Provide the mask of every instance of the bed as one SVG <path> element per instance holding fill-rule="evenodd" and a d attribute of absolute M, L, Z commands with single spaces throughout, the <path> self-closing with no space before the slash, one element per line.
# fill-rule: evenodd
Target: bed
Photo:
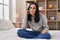
<path fill-rule="evenodd" d="M 25 38 L 18 37 L 17 34 L 17 30 L 21 28 L 13 28 L 13 29 L 2 31 L 0 33 L 0 40 L 25 40 Z M 54 39 L 55 40 L 60 39 L 60 31 L 58 30 L 50 30 L 49 32 L 51 35 L 52 39 L 50 40 Z M 29 30 L 31 29 L 26 29 Z"/>
<path fill-rule="evenodd" d="M 12 23 L 10 21 L 4 20 L 2 21 L 0 20 L 0 23 L 1 25 L 0 25 L 0 40 L 32 40 L 32 39 L 25 39 L 25 38 L 22 38 L 17 36 L 17 30 L 22 28 L 14 28 L 14 25 L 12 25 Z M 59 40 L 60 39 L 60 30 L 49 30 L 49 32 L 51 35 L 52 38 L 50 40 Z M 31 31 L 31 29 L 29 29 L 28 28 L 26 30 L 28 30 Z M 39 40 L 39 39 L 33 39 L 33 40 Z M 46 39 L 41 39 L 41 40 L 46 40 Z M 2 25 L 4 28 L 1 27 Z M 7 26 L 7 24 L 9 25 Z M 13 26 L 11 27 L 11 26 Z M 8 27 L 8 28 L 7 27 Z"/>

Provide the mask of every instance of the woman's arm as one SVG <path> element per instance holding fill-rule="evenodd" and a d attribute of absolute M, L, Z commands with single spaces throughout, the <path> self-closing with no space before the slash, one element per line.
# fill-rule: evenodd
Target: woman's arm
<path fill-rule="evenodd" d="M 23 19 L 21 27 L 22 29 L 26 29 L 27 27 L 27 17 L 26 15 Z"/>
<path fill-rule="evenodd" d="M 48 33 L 49 27 L 47 23 L 48 22 L 46 16 L 44 15 L 42 15 L 42 25 L 44 29 L 44 30 L 41 31 L 42 34 L 45 34 L 47 31 Z"/>

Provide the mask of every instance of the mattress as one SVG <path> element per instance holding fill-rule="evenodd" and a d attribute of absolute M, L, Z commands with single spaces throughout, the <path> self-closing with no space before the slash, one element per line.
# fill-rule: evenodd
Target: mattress
<path fill-rule="evenodd" d="M 31 39 L 27 39 L 23 38 L 17 36 L 17 30 L 21 28 L 15 28 L 8 30 L 0 31 L 0 40 L 33 40 Z M 59 40 L 60 39 L 60 35 L 58 34 L 60 34 L 60 30 L 50 30 L 49 33 L 50 33 L 52 38 L 49 40 Z M 30 29 L 26 29 L 30 31 L 32 30 Z M 42 40 L 48 40 L 46 39 L 40 39 Z M 33 39 L 34 40 L 40 40 L 38 39 Z"/>

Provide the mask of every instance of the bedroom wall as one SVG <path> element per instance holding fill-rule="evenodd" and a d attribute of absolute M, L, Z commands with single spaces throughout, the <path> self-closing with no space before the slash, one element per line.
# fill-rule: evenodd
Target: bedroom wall
<path fill-rule="evenodd" d="M 10 21 L 14 22 L 15 20 L 16 22 L 16 0 L 10 0 L 9 4 L 10 2 L 9 7 L 9 17 Z"/>
<path fill-rule="evenodd" d="M 26 0 L 10 0 L 10 10 L 9 8 L 10 12 L 9 10 L 10 15 L 9 13 L 9 19 L 13 22 L 22 22 L 22 20 L 25 14 L 26 4 Z"/>
<path fill-rule="evenodd" d="M 25 3 L 26 4 L 26 2 L 25 2 L 26 0 L 16 0 L 16 12 L 17 16 L 16 21 L 18 22 L 22 22 L 22 18 L 23 19 L 26 7 Z"/>

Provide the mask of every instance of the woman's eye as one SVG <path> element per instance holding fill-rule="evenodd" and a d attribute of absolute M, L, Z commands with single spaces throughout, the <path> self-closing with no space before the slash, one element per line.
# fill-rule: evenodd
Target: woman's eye
<path fill-rule="evenodd" d="M 32 7 L 29 8 L 32 9 Z"/>
<path fill-rule="evenodd" d="M 35 9 L 35 7 L 32 8 Z"/>
<path fill-rule="evenodd" d="M 30 9 L 35 9 L 35 7 L 30 7 Z"/>

